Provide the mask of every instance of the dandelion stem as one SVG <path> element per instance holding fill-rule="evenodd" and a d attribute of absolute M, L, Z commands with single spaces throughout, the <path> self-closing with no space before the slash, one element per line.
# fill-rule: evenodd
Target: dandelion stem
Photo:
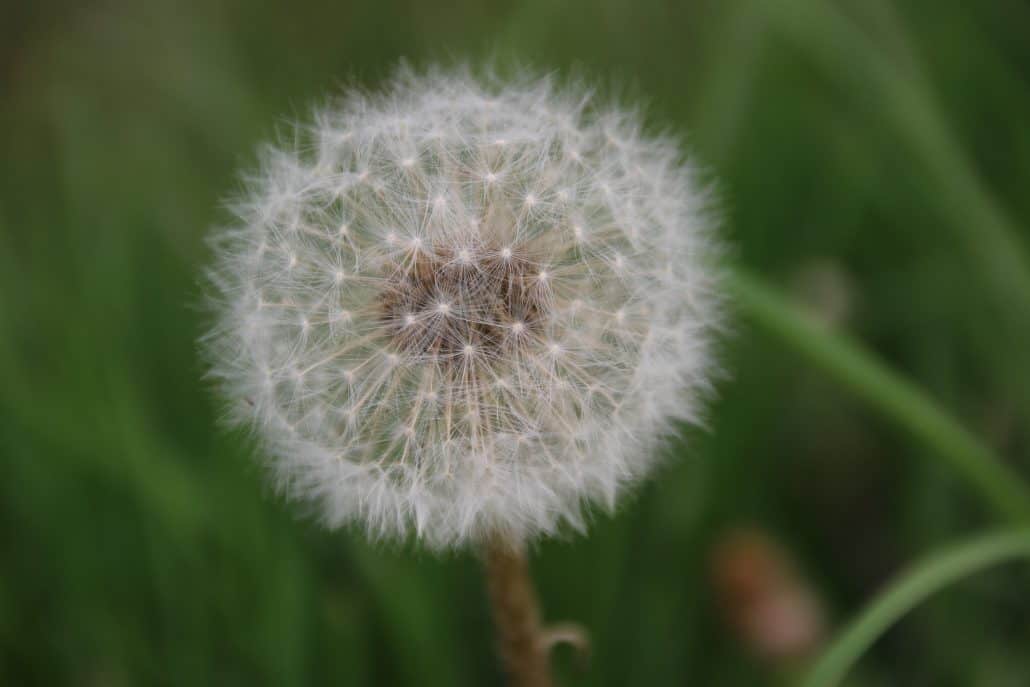
<path fill-rule="evenodd" d="M 1030 491 L 1021 477 L 954 419 L 950 417 L 918 387 L 892 371 L 859 345 L 821 325 L 760 279 L 741 269 L 728 278 L 738 304 L 758 326 L 807 359 L 925 445 L 947 462 L 986 499 L 999 514 L 1008 519 L 1024 522 L 1030 520 Z"/>
<path fill-rule="evenodd" d="M 867 606 L 839 635 L 813 666 L 801 687 L 827 687 L 837 685 L 857 659 L 896 621 L 934 593 L 972 573 L 1019 556 L 1030 557 L 1030 529 L 1025 529 L 982 535 L 960 543 L 947 550 L 931 556 L 901 575 L 874 599 Z"/>
<path fill-rule="evenodd" d="M 485 553 L 487 588 L 497 635 L 498 650 L 508 676 L 510 687 L 551 687 L 552 681 L 546 643 L 541 623 L 538 599 L 529 574 L 528 564 L 524 549 L 508 542 L 495 540 L 487 546 Z"/>

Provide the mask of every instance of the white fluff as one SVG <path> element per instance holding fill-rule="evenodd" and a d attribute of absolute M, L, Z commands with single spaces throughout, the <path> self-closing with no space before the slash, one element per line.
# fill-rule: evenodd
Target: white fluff
<path fill-rule="evenodd" d="M 583 529 L 583 506 L 592 501 L 612 509 L 624 488 L 647 474 L 655 462 L 656 446 L 675 420 L 695 421 L 712 372 L 710 341 L 720 316 L 718 275 L 707 196 L 674 140 L 644 136 L 634 114 L 597 104 L 588 92 L 529 77 L 511 83 L 458 70 L 415 74 L 404 70 L 381 95 L 351 94 L 317 114 L 289 145 L 268 149 L 261 170 L 235 205 L 238 223 L 216 233 L 217 263 L 211 273 L 217 322 L 205 341 L 213 372 L 232 404 L 234 422 L 253 426 L 269 456 L 275 479 L 289 495 L 308 502 L 330 528 L 357 522 L 375 538 L 417 537 L 433 548 L 461 546 L 495 536 L 522 542 L 554 531 L 563 523 Z"/>

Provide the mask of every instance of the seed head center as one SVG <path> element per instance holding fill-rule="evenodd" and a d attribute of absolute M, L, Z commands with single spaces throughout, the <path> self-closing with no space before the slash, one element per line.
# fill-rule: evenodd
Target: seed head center
<path fill-rule="evenodd" d="M 461 359 L 494 359 L 513 353 L 516 347 L 526 346 L 540 328 L 546 305 L 541 286 L 540 267 L 516 248 L 452 250 L 437 247 L 418 251 L 399 264 L 388 264 L 384 289 L 380 297 L 381 317 L 395 350 L 408 356 L 427 357 L 443 363 L 461 364 Z"/>

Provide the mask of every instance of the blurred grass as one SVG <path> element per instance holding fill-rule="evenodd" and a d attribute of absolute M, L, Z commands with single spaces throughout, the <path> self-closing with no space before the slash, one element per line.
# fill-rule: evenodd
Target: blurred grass
<path fill-rule="evenodd" d="M 921 558 L 919 564 L 910 566 L 868 604 L 858 616 L 846 626 L 832 644 L 813 665 L 804 682 L 805 687 L 829 687 L 840 684 L 854 664 L 890 626 L 934 594 L 953 585 L 963 578 L 988 568 L 1018 558 L 1030 558 L 1030 529 L 1023 527 L 1019 529 L 997 530 L 963 541 L 935 554 Z"/>
<path fill-rule="evenodd" d="M 260 684 L 496 684 L 477 562 L 467 554 L 437 559 L 414 551 L 369 546 L 355 533 L 325 534 L 267 492 L 244 437 L 222 433 L 193 343 L 203 329 L 198 281 L 207 229 L 227 217 L 219 206 L 261 140 L 346 80 L 374 86 L 398 59 L 515 58 L 546 69 L 571 67 L 649 98 L 652 124 L 680 132 L 719 181 L 738 261 L 787 289 L 816 317 L 861 342 L 928 392 L 1023 475 L 1030 475 L 1028 227 L 1030 170 L 1030 10 L 1024 2 L 762 0 L 509 2 L 276 4 L 43 0 L 6 7 L 0 25 L 0 448 L 0 683 L 13 685 Z M 779 684 L 783 676 L 749 652 L 724 625 L 709 577 L 709 550 L 728 527 L 758 522 L 792 551 L 835 619 L 850 614 L 902 561 L 991 519 L 973 493 L 923 448 L 743 320 L 724 354 L 732 374 L 711 414 L 711 432 L 689 432 L 659 479 L 643 487 L 614 518 L 598 516 L 590 536 L 541 544 L 533 560 L 549 617 L 581 619 L 594 636 L 595 661 L 585 674 L 558 655 L 567 684 Z M 1010 570 L 987 573 L 936 598 L 904 620 L 859 666 L 849 685 L 1021 685 L 1030 671 L 1029 574 Z"/>
<path fill-rule="evenodd" d="M 1021 475 L 1013 470 L 912 384 L 884 366 L 866 351 L 846 338 L 837 335 L 822 322 L 794 306 L 768 285 L 753 275 L 738 269 L 727 278 L 727 284 L 739 309 L 768 334 L 841 385 L 919 441 L 939 459 L 948 463 L 983 499 L 1001 519 L 1024 523 L 1030 520 L 1030 491 Z"/>

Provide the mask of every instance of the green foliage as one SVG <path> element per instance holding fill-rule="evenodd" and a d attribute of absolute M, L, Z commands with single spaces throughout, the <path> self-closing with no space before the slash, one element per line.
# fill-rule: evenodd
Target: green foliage
<path fill-rule="evenodd" d="M 200 284 L 209 227 L 228 218 L 218 203 L 239 183 L 235 172 L 254 163 L 256 146 L 344 81 L 374 86 L 399 58 L 522 60 L 543 69 L 575 70 L 649 99 L 653 126 L 681 133 L 719 181 L 737 261 L 781 287 L 840 335 L 853 338 L 914 384 L 1023 476 L 1030 476 L 1030 193 L 1030 8 L 1016 0 L 777 0 L 451 2 L 285 3 L 39 0 L 10 9 L 0 27 L 0 632 L 0 684 L 21 685 L 479 685 L 499 682 L 477 561 L 469 554 L 442 558 L 370 545 L 355 533 L 325 533 L 264 487 L 248 438 L 222 431 L 194 344 L 204 327 Z M 783 343 L 743 317 L 727 342 L 721 398 L 711 409 L 710 432 L 692 432 L 670 446 L 668 467 L 612 518 L 599 513 L 590 535 L 542 544 L 532 560 L 549 619 L 580 619 L 593 636 L 594 658 L 586 673 L 559 649 L 559 669 L 566 685 L 783 685 L 786 671 L 752 655 L 724 622 L 710 573 L 712 548 L 732 525 L 758 524 L 790 551 L 835 620 L 850 616 L 902 563 L 997 517 L 946 460 Z M 1030 576 L 1024 568 L 989 572 L 940 594 L 900 622 L 858 665 L 848 685 L 1019 685 L 1030 672 Z"/>

